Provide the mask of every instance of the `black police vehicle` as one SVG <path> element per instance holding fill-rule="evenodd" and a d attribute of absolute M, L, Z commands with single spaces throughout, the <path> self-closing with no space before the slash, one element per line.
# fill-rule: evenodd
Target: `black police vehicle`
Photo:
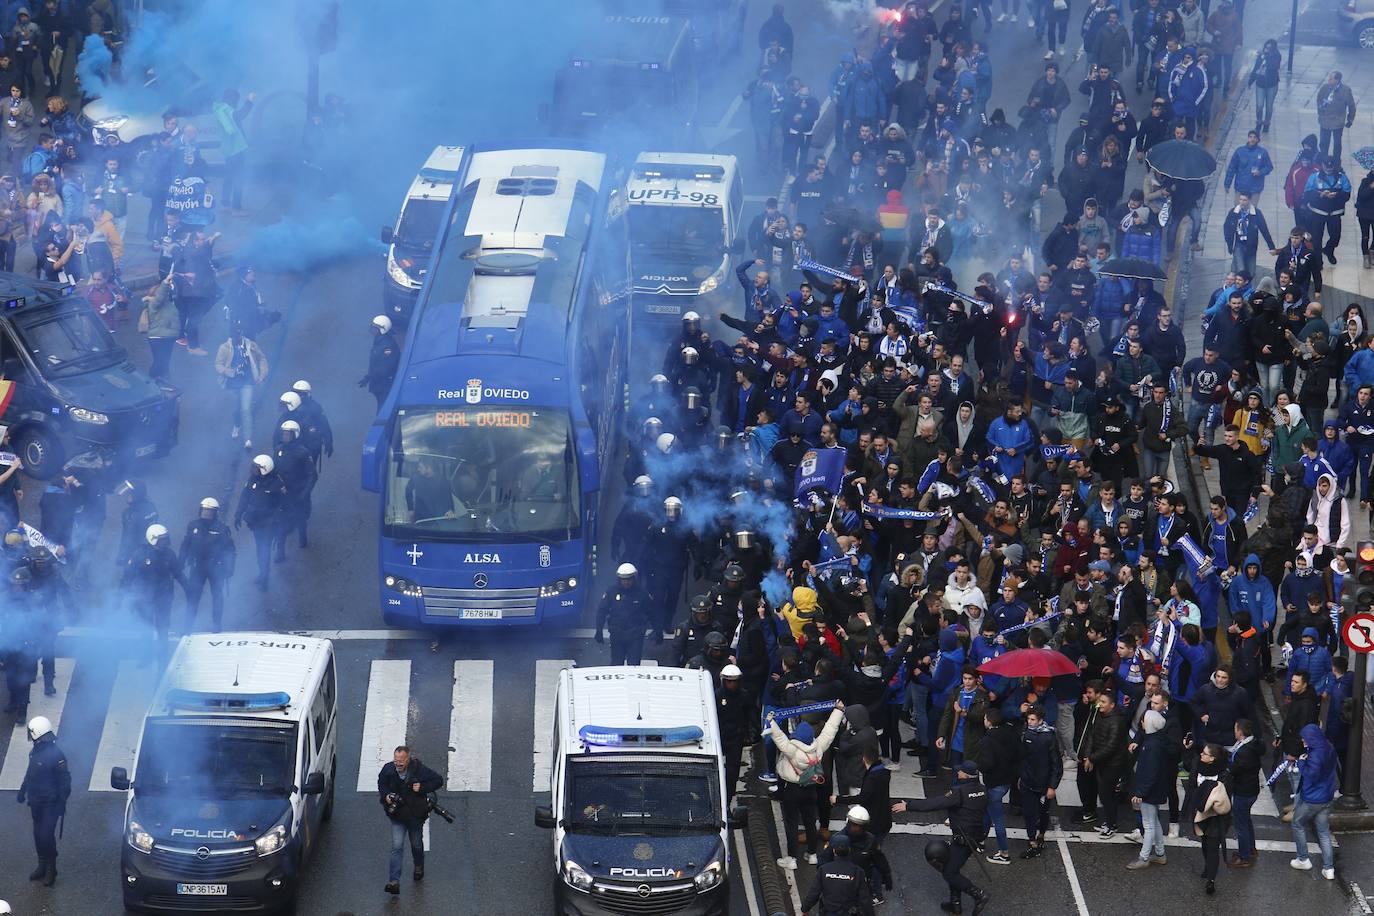
<path fill-rule="evenodd" d="M 0 272 L 0 424 L 8 427 L 11 444 L 29 475 L 43 480 L 57 474 L 69 457 L 99 449 L 111 453 L 118 464 L 167 453 L 177 440 L 180 392 L 160 385 L 135 366 L 90 305 L 71 285 L 43 282 L 11 273 Z"/>

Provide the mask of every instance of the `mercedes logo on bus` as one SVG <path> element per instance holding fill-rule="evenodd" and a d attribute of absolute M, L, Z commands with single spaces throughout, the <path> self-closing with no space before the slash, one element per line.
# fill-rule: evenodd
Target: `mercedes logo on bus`
<path fill-rule="evenodd" d="M 482 573 L 476 573 L 473 578 L 473 586 L 479 589 L 483 589 L 487 587 L 488 583 L 488 578 L 486 574 Z"/>

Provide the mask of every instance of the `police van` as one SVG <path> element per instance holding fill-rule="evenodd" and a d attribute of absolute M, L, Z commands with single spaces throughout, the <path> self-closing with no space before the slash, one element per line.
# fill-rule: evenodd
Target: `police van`
<path fill-rule="evenodd" d="M 323 823 L 331 818 L 336 780 L 337 686 L 333 646 L 329 640 L 271 633 L 243 632 L 184 636 L 153 698 L 140 735 L 132 780 L 123 766 L 111 769 L 111 787 L 127 793 L 121 879 L 125 908 L 155 912 L 274 912 L 294 907 L 303 865 L 315 850 Z"/>
<path fill-rule="evenodd" d="M 384 297 L 385 311 L 398 326 L 406 326 L 428 271 L 444 213 L 463 159 L 464 149 L 460 146 L 437 146 L 430 155 L 410 186 L 395 225 L 381 228 L 381 241 L 387 246 Z"/>
<path fill-rule="evenodd" d="M 554 830 L 555 910 L 560 914 L 678 913 L 703 915 L 728 913 L 729 857 L 723 758 L 710 675 L 698 670 L 622 666 L 563 669 L 558 685 L 552 745 L 549 807 L 536 808 L 535 825 Z"/>
<path fill-rule="evenodd" d="M 649 152 L 639 155 L 628 178 L 626 198 L 634 282 L 634 323 L 641 326 L 675 324 L 683 313 L 693 310 L 709 315 L 721 311 L 737 298 L 730 272 L 730 254 L 738 252 L 744 201 L 742 181 L 736 158 L 730 155 Z"/>

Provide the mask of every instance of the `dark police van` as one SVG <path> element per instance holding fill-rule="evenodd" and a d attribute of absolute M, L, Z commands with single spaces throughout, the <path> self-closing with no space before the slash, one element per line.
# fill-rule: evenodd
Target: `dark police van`
<path fill-rule="evenodd" d="M 10 443 L 30 476 L 46 480 L 60 471 L 68 458 L 93 450 L 107 450 L 118 464 L 166 453 L 177 441 L 180 392 L 161 386 L 132 363 L 126 350 L 117 343 L 89 303 L 69 284 L 42 282 L 11 273 L 0 272 L 0 423 L 8 428 Z"/>

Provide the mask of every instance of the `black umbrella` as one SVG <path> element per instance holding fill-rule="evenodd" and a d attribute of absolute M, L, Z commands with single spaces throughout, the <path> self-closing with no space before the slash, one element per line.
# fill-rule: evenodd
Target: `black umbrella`
<path fill-rule="evenodd" d="M 1204 148 L 1195 142 L 1183 140 L 1170 140 L 1156 144 L 1149 149 L 1146 156 L 1146 164 L 1163 175 L 1180 180 L 1197 180 L 1205 178 L 1217 170 L 1217 161 Z"/>
<path fill-rule="evenodd" d="M 1167 279 L 1167 274 L 1161 267 L 1150 261 L 1141 258 L 1123 257 L 1116 257 L 1108 260 L 1100 267 L 1098 273 L 1103 276 L 1132 279 L 1156 280 L 1162 281 Z"/>

